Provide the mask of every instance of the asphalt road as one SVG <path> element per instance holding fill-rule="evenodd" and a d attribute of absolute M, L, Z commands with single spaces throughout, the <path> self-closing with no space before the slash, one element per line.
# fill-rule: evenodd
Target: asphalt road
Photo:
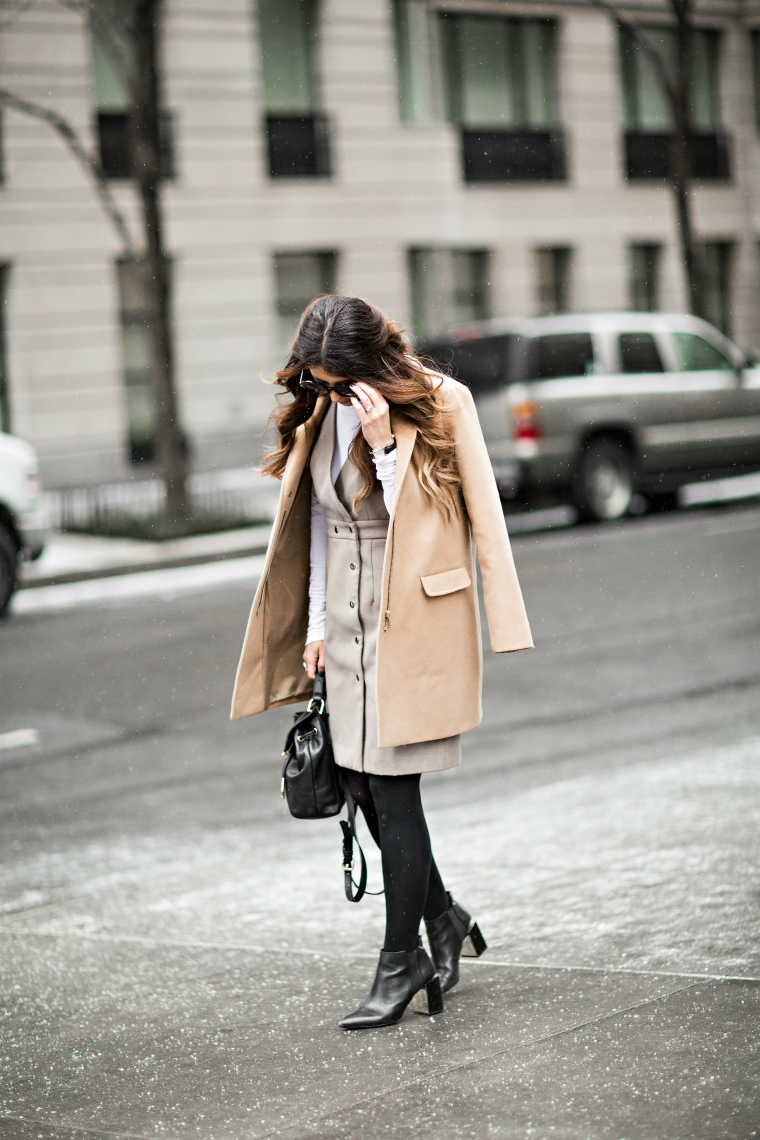
<path fill-rule="evenodd" d="M 351 907 L 341 897 L 338 824 L 291 821 L 279 799 L 279 756 L 290 709 L 230 725 L 227 705 L 253 584 L 236 582 L 178 595 L 123 597 L 58 612 L 15 615 L 0 625 L 0 733 L 34 728 L 39 742 L 0 750 L 0 922 L 3 1068 L 0 1137 L 288 1137 L 552 1137 L 615 1140 L 740 1140 L 760 1134 L 758 860 L 760 809 L 760 507 L 745 505 L 516 538 L 513 545 L 537 645 L 535 652 L 495 657 L 486 652 L 483 726 L 464 740 L 462 768 L 424 780 L 424 793 L 439 864 L 453 891 L 478 916 L 491 949 L 482 960 L 463 964 L 463 980 L 438 1019 L 407 1015 L 395 1029 L 346 1036 L 336 1021 L 365 997 L 382 937 L 382 900 Z"/>

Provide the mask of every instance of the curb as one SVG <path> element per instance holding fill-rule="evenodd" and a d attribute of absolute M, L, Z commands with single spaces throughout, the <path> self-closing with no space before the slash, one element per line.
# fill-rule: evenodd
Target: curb
<path fill-rule="evenodd" d="M 265 554 L 268 548 L 268 543 L 260 543 L 251 546 L 230 551 L 204 555 L 170 557 L 154 561 L 130 563 L 89 570 L 74 571 L 37 578 L 33 580 L 18 580 L 17 590 L 27 590 L 82 581 L 99 579 L 155 570 L 185 567 L 248 557 L 255 555 Z"/>

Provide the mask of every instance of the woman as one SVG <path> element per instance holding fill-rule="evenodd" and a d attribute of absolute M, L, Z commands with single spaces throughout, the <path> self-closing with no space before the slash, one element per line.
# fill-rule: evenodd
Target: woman
<path fill-rule="evenodd" d="M 437 987 L 450 990 L 459 979 L 458 959 L 473 922 L 445 889 L 434 860 L 420 797 L 420 773 L 443 770 L 460 763 L 460 733 L 480 724 L 482 659 L 473 538 L 477 546 L 493 651 L 508 652 L 533 646 L 497 490 L 471 395 L 463 385 L 423 368 L 398 330 L 376 308 L 356 297 L 323 296 L 312 303 L 302 316 L 288 364 L 276 376 L 292 399 L 276 412 L 279 441 L 262 470 L 283 480 L 265 571 L 255 597 L 238 670 L 232 708 L 233 719 L 308 698 L 316 670 L 325 668 L 335 757 L 381 851 L 386 903 L 386 933 L 372 989 L 362 1007 L 339 1023 L 345 1030 L 395 1024 L 414 997 L 418 1012 L 428 1012 Z M 423 950 L 418 929 L 424 917 L 432 958 Z"/>

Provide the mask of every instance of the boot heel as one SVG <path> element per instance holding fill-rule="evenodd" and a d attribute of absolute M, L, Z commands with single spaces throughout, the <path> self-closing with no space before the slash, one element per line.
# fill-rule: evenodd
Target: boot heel
<path fill-rule="evenodd" d="M 470 926 L 466 937 L 464 940 L 461 951 L 461 956 L 478 958 L 486 951 L 487 945 L 482 935 L 476 922 L 473 921 Z"/>
<path fill-rule="evenodd" d="M 412 1000 L 412 1007 L 415 1013 L 427 1015 L 435 1015 L 443 1012 L 443 1000 L 439 977 L 437 973 L 424 987 L 415 994 Z"/>

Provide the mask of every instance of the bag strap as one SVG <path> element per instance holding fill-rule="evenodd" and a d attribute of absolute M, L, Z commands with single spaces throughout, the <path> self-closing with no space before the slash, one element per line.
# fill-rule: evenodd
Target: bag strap
<path fill-rule="evenodd" d="M 344 784 L 348 820 L 340 820 L 340 824 L 343 831 L 343 864 L 345 891 L 348 901 L 358 903 L 365 893 L 369 895 L 383 895 L 385 890 L 370 892 L 366 890 L 367 878 L 367 869 L 365 857 L 356 833 L 355 810 L 355 802 L 346 780 Z M 353 848 L 354 841 L 358 850 L 360 863 L 360 875 L 358 884 L 354 881 L 352 873 L 354 867 Z M 356 894 L 352 888 L 356 888 Z"/>
<path fill-rule="evenodd" d="M 348 820 L 341 820 L 340 824 L 343 831 L 343 864 L 345 891 L 348 901 L 359 903 L 366 890 L 367 876 L 366 861 L 360 844 L 356 835 L 355 818 L 355 804 L 347 783 L 344 789 L 346 797 L 347 812 Z M 355 885 L 352 873 L 354 868 L 353 847 L 354 840 L 358 849 L 360 864 L 360 870 L 359 883 Z M 357 889 L 354 895 L 354 885 Z"/>

